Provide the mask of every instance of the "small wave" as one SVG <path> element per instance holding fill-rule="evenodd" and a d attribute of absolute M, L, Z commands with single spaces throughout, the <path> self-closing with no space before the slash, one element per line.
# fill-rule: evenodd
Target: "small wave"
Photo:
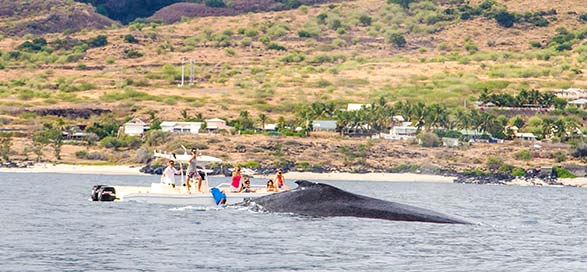
<path fill-rule="evenodd" d="M 197 206 L 185 206 L 183 207 L 178 207 L 170 208 L 169 211 L 185 211 L 189 210 L 200 211 L 215 211 L 223 209 L 223 207 L 219 206 L 215 207 Z"/>

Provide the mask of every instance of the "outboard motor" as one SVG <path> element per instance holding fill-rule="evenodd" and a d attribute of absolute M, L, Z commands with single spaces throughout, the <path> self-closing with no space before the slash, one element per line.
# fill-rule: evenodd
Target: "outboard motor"
<path fill-rule="evenodd" d="M 106 186 L 104 185 L 94 185 L 91 192 L 91 197 L 92 201 L 96 201 L 100 200 L 98 198 L 98 194 L 101 187 Z"/>
<path fill-rule="evenodd" d="M 115 189 L 114 187 L 106 186 L 102 186 L 98 191 L 98 201 L 114 201 L 116 198 L 116 194 Z"/>

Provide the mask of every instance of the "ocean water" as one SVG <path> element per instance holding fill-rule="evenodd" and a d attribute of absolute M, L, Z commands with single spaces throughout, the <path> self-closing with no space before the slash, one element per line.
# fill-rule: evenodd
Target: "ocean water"
<path fill-rule="evenodd" d="M 332 218 L 312 218 L 283 214 L 257 213 L 244 208 L 223 208 L 180 207 L 129 202 L 111 203 L 91 202 L 88 197 L 93 184 L 144 185 L 159 179 L 153 176 L 132 176 L 0 173 L 0 271 L 587 271 L 587 189 L 574 188 L 486 186 L 457 184 L 361 182 L 330 181 L 326 182 L 352 192 L 413 205 L 463 217 L 480 224 L 472 225 L 450 225 L 342 217 Z M 212 178 L 211 185 L 227 180 Z"/>

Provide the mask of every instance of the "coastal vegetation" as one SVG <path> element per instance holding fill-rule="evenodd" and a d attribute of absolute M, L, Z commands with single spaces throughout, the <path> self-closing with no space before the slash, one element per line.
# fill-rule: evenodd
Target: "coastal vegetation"
<path fill-rule="evenodd" d="M 46 160 L 109 160 L 115 162 L 133 162 L 139 149 L 170 148 L 167 143 L 180 141 L 182 137 L 157 131 L 162 120 L 203 121 L 210 118 L 222 118 L 235 129 L 206 139 L 210 152 L 231 161 L 258 162 L 262 166 L 291 162 L 300 169 L 316 169 L 334 165 L 351 169 L 394 169 L 403 165 L 423 165 L 427 159 L 402 161 L 407 156 L 423 156 L 431 151 L 433 164 L 445 168 L 463 170 L 473 164 L 487 171 L 519 173 L 521 169 L 543 164 L 576 163 L 587 157 L 583 151 L 585 109 L 568 104 L 569 99 L 556 97 L 552 91 L 574 87 L 585 88 L 586 25 L 580 14 L 572 14 L 570 9 L 550 3 L 530 8 L 517 1 L 384 1 L 358 0 L 306 6 L 294 1 L 280 1 L 288 10 L 271 13 L 255 13 L 213 18 L 188 18 L 170 25 L 154 18 L 122 19 L 128 26 L 111 26 L 106 29 L 66 30 L 48 35 L 36 32 L 20 35 L 5 33 L 0 40 L 0 115 L 4 127 L 26 128 L 25 137 L 11 137 L 10 157 L 27 157 L 23 148 L 13 148 L 26 142 Z M 513 142 L 503 163 L 481 156 L 462 161 L 454 156 L 468 157 L 470 144 L 452 149 L 442 147 L 444 138 L 456 138 L 467 144 L 471 139 L 465 132 L 478 131 L 487 141 L 502 140 Z M 336 147 L 302 155 L 285 143 L 320 141 L 312 126 L 313 120 L 336 120 L 338 129 L 323 145 Z M 400 116 L 419 130 L 417 140 L 398 143 L 347 138 L 357 136 L 372 136 L 389 133 L 394 116 Z M 145 120 L 152 128 L 143 137 L 118 136 L 118 128 L 135 116 Z M 80 117 L 36 113 L 35 109 L 74 108 L 108 109 L 110 113 Z M 547 145 L 562 144 L 562 149 L 535 150 L 532 146 L 517 141 L 515 133 L 531 133 Z M 59 139 L 58 132 L 82 124 L 82 131 L 96 136 L 80 142 Z M 271 151 L 250 144 L 249 134 L 272 142 L 272 137 L 283 136 L 287 139 L 271 145 Z M 399 161 L 379 164 L 372 157 L 398 154 Z M 109 12 L 110 1 L 85 1 L 96 5 L 100 13 Z M 349 102 L 370 105 L 355 111 L 345 110 Z M 332 163 L 311 160 L 321 156 L 342 161 Z M 194 60 L 194 82 L 190 84 L 190 59 Z M 276 132 L 261 131 L 268 124 L 276 124 Z M 183 56 L 186 63 L 183 86 L 181 63 Z M 202 1 L 201 5 L 219 6 L 220 2 Z M 402 147 L 420 155 L 401 153 Z M 586 7 L 581 1 L 573 1 L 573 6 Z M 385 145 L 394 145 L 393 152 L 387 153 Z M 235 156 L 236 150 L 245 150 L 243 157 Z M 222 2 L 229 8 L 236 2 Z"/>

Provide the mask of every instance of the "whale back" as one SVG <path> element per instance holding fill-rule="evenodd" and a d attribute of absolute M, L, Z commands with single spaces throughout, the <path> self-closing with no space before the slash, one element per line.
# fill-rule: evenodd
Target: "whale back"
<path fill-rule="evenodd" d="M 293 213 L 308 216 L 349 216 L 404 221 L 417 221 L 439 223 L 469 223 L 463 220 L 429 210 L 403 204 L 373 198 L 348 192 L 331 185 L 303 180 L 299 180 L 295 189 L 265 196 L 253 199 L 252 202 L 262 207 L 264 210 L 272 212 Z"/>

